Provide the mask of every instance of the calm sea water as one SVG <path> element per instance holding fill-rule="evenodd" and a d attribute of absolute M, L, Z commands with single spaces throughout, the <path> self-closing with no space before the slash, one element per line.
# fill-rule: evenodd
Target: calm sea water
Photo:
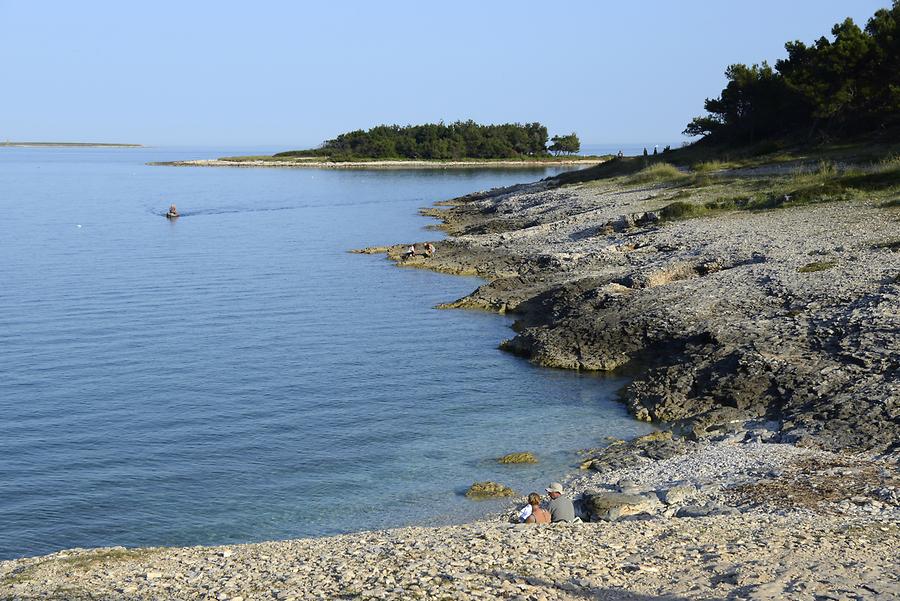
<path fill-rule="evenodd" d="M 215 544 L 318 535 L 407 524 L 461 521 L 491 509 L 460 496 L 470 482 L 489 478 L 509 483 L 521 491 L 539 490 L 577 463 L 576 449 L 598 443 L 605 435 L 628 436 L 647 430 L 611 399 L 623 381 L 537 368 L 496 348 L 510 334 L 508 318 L 471 311 L 438 311 L 432 306 L 468 294 L 480 281 L 396 267 L 382 257 L 347 254 L 349 248 L 436 238 L 416 209 L 466 192 L 543 177 L 551 171 L 352 171 L 174 168 L 145 166 L 146 161 L 218 156 L 247 149 L 4 149 L 0 149 L 0 546 L 0 559 L 78 546 Z M 535 450 L 543 460 L 538 466 L 500 467 L 490 459 L 515 450 Z M 173 223 L 160 216 L 171 201 L 187 214 Z"/>

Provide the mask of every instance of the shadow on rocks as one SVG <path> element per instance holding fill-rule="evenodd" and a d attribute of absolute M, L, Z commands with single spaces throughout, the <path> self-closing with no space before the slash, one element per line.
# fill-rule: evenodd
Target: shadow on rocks
<path fill-rule="evenodd" d="M 675 595 L 666 595 L 658 596 L 632 592 L 622 588 L 602 586 L 591 586 L 589 582 L 582 582 L 588 586 L 579 585 L 579 580 L 575 579 L 564 582 L 558 582 L 533 576 L 525 576 L 512 572 L 488 571 L 481 571 L 483 575 L 512 583 L 517 580 L 525 580 L 529 585 L 547 590 L 552 590 L 565 593 L 570 596 L 582 598 L 587 600 L 604 601 L 691 601 L 689 598 Z M 706 601 L 720 601 L 716 598 L 707 598 Z"/>
<path fill-rule="evenodd" d="M 75 591 L 63 588 L 52 592 L 46 591 L 40 591 L 16 593 L 9 596 L 4 596 L 4 593 L 0 593 L 0 600 L 21 601 L 146 601 L 149 596 L 141 595 L 130 596 L 124 593 L 94 593 L 83 591 Z M 162 594 L 162 590 L 155 593 Z"/>

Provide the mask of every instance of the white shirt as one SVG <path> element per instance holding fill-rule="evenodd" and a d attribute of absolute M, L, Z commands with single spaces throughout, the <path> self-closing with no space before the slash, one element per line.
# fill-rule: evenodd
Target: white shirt
<path fill-rule="evenodd" d="M 528 517 L 532 515 L 533 511 L 532 506 L 528 504 L 520 510 L 518 514 L 519 522 L 524 523 Z"/>

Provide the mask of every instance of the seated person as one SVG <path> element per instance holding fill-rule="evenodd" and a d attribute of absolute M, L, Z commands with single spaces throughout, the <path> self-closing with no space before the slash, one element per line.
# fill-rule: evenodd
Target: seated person
<path fill-rule="evenodd" d="M 525 523 L 550 523 L 551 519 L 548 511 L 540 507 L 541 497 L 538 493 L 532 493 L 528 495 L 528 502 L 531 510 L 529 515 L 524 520 Z"/>
<path fill-rule="evenodd" d="M 546 490 L 551 500 L 549 506 L 550 513 L 552 522 L 572 522 L 576 521 L 573 503 L 567 496 L 563 495 L 563 486 L 559 483 L 554 481 Z"/>

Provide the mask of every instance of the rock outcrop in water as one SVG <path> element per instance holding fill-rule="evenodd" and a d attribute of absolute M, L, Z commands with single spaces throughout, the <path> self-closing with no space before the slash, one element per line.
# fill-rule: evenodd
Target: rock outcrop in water
<path fill-rule="evenodd" d="M 497 459 L 498 463 L 503 464 L 534 464 L 538 463 L 538 460 L 532 452 L 513 452 L 505 455 Z"/>
<path fill-rule="evenodd" d="M 516 496 L 515 491 L 507 486 L 499 483 L 488 481 L 476 482 L 471 485 L 466 492 L 465 496 L 476 500 L 500 498 Z"/>

